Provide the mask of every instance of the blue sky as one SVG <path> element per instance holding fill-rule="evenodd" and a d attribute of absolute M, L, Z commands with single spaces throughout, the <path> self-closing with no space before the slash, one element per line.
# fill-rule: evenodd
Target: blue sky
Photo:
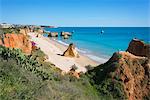
<path fill-rule="evenodd" d="M 44 25 L 65 26 L 115 26 L 150 26 L 150 21 L 149 17 L 150 17 L 149 11 L 150 7 L 150 0 L 0 0 L 0 22 L 12 23 L 19 24 L 33 24 Z"/>

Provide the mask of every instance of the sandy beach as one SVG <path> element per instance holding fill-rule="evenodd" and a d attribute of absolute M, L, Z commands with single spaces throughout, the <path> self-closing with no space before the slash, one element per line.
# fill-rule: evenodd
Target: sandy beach
<path fill-rule="evenodd" d="M 46 61 L 49 61 L 55 65 L 56 65 L 56 67 L 60 68 L 62 71 L 67 72 L 69 71 L 72 65 L 75 65 L 79 68 L 75 71 L 80 72 L 86 72 L 86 70 L 85 66 L 90 65 L 95 66 L 101 64 L 99 63 L 98 63 L 83 55 L 79 53 L 80 57 L 78 58 L 73 58 L 61 56 L 62 53 L 63 55 L 63 53 L 67 48 L 67 46 L 61 44 L 52 39 L 50 39 L 47 37 L 42 36 L 38 37 L 36 37 L 36 33 L 29 33 L 27 34 L 31 37 L 31 41 L 34 41 L 36 44 L 38 48 L 39 46 L 41 50 L 48 56 L 48 60 Z"/>

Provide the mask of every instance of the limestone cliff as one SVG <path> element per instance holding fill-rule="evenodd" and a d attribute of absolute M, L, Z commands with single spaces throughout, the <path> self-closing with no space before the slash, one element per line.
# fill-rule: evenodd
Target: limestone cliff
<path fill-rule="evenodd" d="M 27 54 L 31 54 L 32 49 L 32 45 L 27 36 L 23 34 L 2 34 L 4 35 L 0 36 L 0 45 L 2 45 L 6 47 L 17 48 L 22 49 L 23 52 Z"/>

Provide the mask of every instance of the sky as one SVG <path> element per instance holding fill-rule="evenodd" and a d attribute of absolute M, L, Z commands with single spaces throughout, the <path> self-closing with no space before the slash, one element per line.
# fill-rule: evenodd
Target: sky
<path fill-rule="evenodd" d="M 84 26 L 91 27 L 89 26 L 96 27 L 94 26 L 113 27 L 122 27 L 126 26 L 131 27 L 150 27 L 150 0 L 0 0 L 0 23 L 6 22 L 4 23 L 21 24 L 25 24 L 44 25 L 65 26 L 72 26 L 77 27 Z"/>

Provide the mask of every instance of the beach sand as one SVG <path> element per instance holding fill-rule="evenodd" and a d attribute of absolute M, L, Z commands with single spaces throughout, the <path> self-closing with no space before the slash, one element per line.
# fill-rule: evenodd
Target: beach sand
<path fill-rule="evenodd" d="M 27 34 L 31 37 L 31 41 L 34 41 L 37 45 L 38 48 L 39 46 L 41 50 L 48 56 L 48 60 L 46 60 L 52 63 L 57 67 L 61 69 L 62 71 L 67 72 L 70 70 L 71 66 L 75 64 L 78 68 L 76 71 L 79 72 L 86 72 L 86 70 L 85 66 L 89 65 L 96 66 L 100 64 L 101 63 L 98 63 L 83 55 L 79 53 L 80 57 L 78 58 L 73 58 L 61 56 L 63 53 L 67 48 L 67 46 L 61 44 L 54 40 L 47 37 L 45 37 L 41 35 L 40 37 L 36 37 L 37 34 L 35 33 L 29 33 Z"/>

